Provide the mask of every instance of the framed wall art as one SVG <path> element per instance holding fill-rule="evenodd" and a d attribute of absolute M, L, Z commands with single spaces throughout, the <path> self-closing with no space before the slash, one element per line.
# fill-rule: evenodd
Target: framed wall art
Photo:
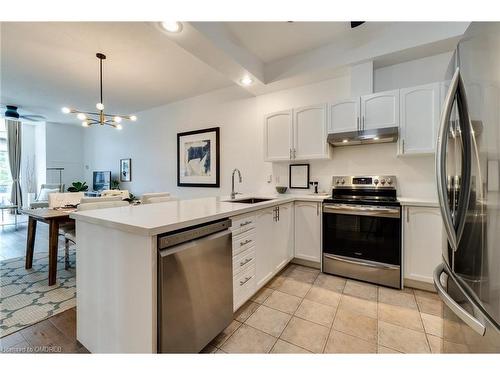
<path fill-rule="evenodd" d="M 220 152 L 219 137 L 220 127 L 215 127 L 206 129 L 191 131 L 177 134 L 177 185 L 189 187 L 220 187 Z"/>
<path fill-rule="evenodd" d="M 309 189 L 309 164 L 290 164 L 289 169 L 289 185 L 290 189 Z"/>
<path fill-rule="evenodd" d="M 131 180 L 131 159 L 129 158 L 127 159 L 120 159 L 120 181 L 123 182 L 130 182 Z"/>

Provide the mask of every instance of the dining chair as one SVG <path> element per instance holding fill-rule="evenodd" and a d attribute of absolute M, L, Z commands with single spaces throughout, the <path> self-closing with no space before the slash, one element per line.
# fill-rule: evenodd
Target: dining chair
<path fill-rule="evenodd" d="M 81 198 L 80 203 L 80 204 L 87 203 L 105 202 L 110 201 L 120 201 L 122 200 L 122 196 L 120 195 L 114 195 L 112 196 L 90 197 L 85 197 Z"/>
<path fill-rule="evenodd" d="M 77 207 L 77 211 L 82 211 L 102 209 L 109 208 L 129 206 L 129 204 L 127 201 L 119 200 L 113 201 L 102 201 L 86 203 L 82 203 Z M 76 245 L 76 229 L 74 226 L 73 228 L 64 229 L 65 247 L 65 269 L 70 268 L 69 255 L 69 250 L 70 242 Z"/>
<path fill-rule="evenodd" d="M 178 198 L 171 196 L 165 196 L 163 197 L 150 197 L 147 202 L 143 204 L 149 204 L 165 202 L 178 200 Z"/>

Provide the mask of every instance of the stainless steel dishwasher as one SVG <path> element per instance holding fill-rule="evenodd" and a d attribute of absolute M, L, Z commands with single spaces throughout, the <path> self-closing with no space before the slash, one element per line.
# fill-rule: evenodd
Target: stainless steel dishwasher
<path fill-rule="evenodd" d="M 158 236 L 158 353 L 197 353 L 231 323 L 233 316 L 232 257 L 232 237 L 230 229 L 231 220 L 223 220 L 192 227 Z"/>

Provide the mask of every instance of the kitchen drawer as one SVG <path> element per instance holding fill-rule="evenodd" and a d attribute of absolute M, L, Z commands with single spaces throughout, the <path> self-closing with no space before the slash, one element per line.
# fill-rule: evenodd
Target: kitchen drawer
<path fill-rule="evenodd" d="M 231 228 L 233 235 L 237 235 L 245 232 L 255 228 L 255 219 L 254 215 L 250 215 L 246 214 L 248 215 L 242 215 L 231 218 L 232 224 Z"/>
<path fill-rule="evenodd" d="M 246 270 L 236 275 L 233 279 L 233 306 L 235 311 L 239 307 L 255 293 L 256 287 L 255 266 L 251 266 Z"/>
<path fill-rule="evenodd" d="M 241 272 L 255 264 L 255 246 L 253 246 L 248 249 L 244 251 L 233 257 L 233 275 L 235 275 Z"/>
<path fill-rule="evenodd" d="M 233 237 L 232 247 L 233 251 L 233 256 L 235 256 L 244 251 L 255 245 L 255 229 L 251 229 L 251 230 L 245 232 L 241 234 L 234 236 Z"/>

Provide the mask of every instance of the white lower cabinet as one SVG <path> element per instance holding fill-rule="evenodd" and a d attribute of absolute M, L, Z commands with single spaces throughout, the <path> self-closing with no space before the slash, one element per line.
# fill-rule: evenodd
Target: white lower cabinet
<path fill-rule="evenodd" d="M 442 219 L 440 213 L 439 208 L 435 207 L 405 206 L 403 212 L 403 247 L 404 269 L 404 276 L 405 280 L 421 282 L 433 284 L 433 272 L 437 265 L 441 263 L 442 250 L 446 243 L 443 228 Z"/>
<path fill-rule="evenodd" d="M 274 272 L 274 241 L 273 239 L 274 235 L 273 231 L 275 228 L 275 217 L 276 213 L 274 207 L 261 210 L 255 213 L 256 221 L 256 282 L 257 288 L 262 287 L 272 276 Z"/>
<path fill-rule="evenodd" d="M 320 262 L 321 252 L 321 202 L 301 201 L 297 201 L 295 204 L 295 213 L 294 217 L 295 223 L 294 227 L 295 249 L 295 258 L 316 262 Z"/>
<path fill-rule="evenodd" d="M 275 253 L 274 265 L 275 265 L 274 269 L 275 273 L 282 269 L 294 256 L 294 235 L 293 231 L 294 227 L 294 203 L 289 203 L 278 206 L 278 212 L 277 219 L 275 223 L 275 230 L 273 227 L 273 238 Z"/>

